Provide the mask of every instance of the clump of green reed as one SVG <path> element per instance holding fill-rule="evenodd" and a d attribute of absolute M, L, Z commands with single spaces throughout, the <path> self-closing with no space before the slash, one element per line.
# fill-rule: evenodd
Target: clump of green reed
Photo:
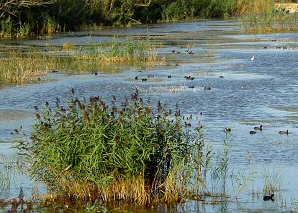
<path fill-rule="evenodd" d="M 13 50 L 5 53 L 3 60 L 0 60 L 0 83 L 11 83 L 18 84 L 38 81 L 44 75 L 48 72 L 54 70 L 59 70 L 62 72 L 70 74 L 76 74 L 90 72 L 94 70 L 102 70 L 103 67 L 108 65 L 117 63 L 126 64 L 143 63 L 149 66 L 156 63 L 161 60 L 157 56 L 157 51 L 155 50 L 155 46 L 146 41 L 134 40 L 128 38 L 123 41 L 116 39 L 107 46 L 99 45 L 93 45 L 80 47 L 67 43 L 60 47 L 46 47 L 42 49 Z"/>
<path fill-rule="evenodd" d="M 115 98 L 109 103 L 98 97 L 81 100 L 73 96 L 68 104 L 63 104 L 57 99 L 55 104 L 46 103 L 43 109 L 36 108 L 36 121 L 30 139 L 19 139 L 16 146 L 20 155 L 24 156 L 24 161 L 31 176 L 45 183 L 53 193 L 68 195 L 71 203 L 79 200 L 92 203 L 96 201 L 105 202 L 123 200 L 135 202 L 143 205 L 151 204 L 157 201 L 172 202 L 178 202 L 187 197 L 190 191 L 196 191 L 198 183 L 193 183 L 192 177 L 201 178 L 208 168 L 203 168 L 206 164 L 206 157 L 204 140 L 200 137 L 201 131 L 200 127 L 195 135 L 190 134 L 189 124 L 184 123 L 179 109 L 173 110 L 168 109 L 158 101 L 156 108 L 148 102 L 144 102 L 137 92 L 126 98 L 122 103 Z M 54 202 L 54 198 L 49 201 Z"/>

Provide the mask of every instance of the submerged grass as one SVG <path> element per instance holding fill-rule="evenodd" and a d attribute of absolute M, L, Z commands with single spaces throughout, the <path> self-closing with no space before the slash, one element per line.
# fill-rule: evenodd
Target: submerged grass
<path fill-rule="evenodd" d="M 4 55 L 0 61 L 0 82 L 4 84 L 17 84 L 40 81 L 42 76 L 51 71 L 61 71 L 61 72 L 74 74 L 90 72 L 96 72 L 111 64 L 137 64 L 141 63 L 147 66 L 151 66 L 163 60 L 158 58 L 155 46 L 150 44 L 149 41 L 145 41 L 129 38 L 122 40 L 115 38 L 109 46 L 99 45 L 81 46 L 77 46 L 67 43 L 60 47 L 48 46 L 43 49 L 21 49 L 5 52 Z"/>
<path fill-rule="evenodd" d="M 23 156 L 31 177 L 44 182 L 54 195 L 47 203 L 55 202 L 57 196 L 64 196 L 68 201 L 67 205 L 80 206 L 84 204 L 97 202 L 101 204 L 114 201 L 126 201 L 145 206 L 150 206 L 160 202 L 168 203 L 185 201 L 191 194 L 198 193 L 202 194 L 205 189 L 203 174 L 207 173 L 208 167 L 204 167 L 210 159 L 210 152 L 206 152 L 206 147 L 203 139 L 200 124 L 195 134 L 189 130 L 189 125 L 184 124 L 180 109 L 172 110 L 158 102 L 156 107 L 151 106 L 150 102 L 144 102 L 137 90 L 130 98 L 126 98 L 123 102 L 119 101 L 114 96 L 111 102 L 106 102 L 98 97 L 92 97 L 88 100 L 80 100 L 74 96 L 68 104 L 63 104 L 57 99 L 54 105 L 47 102 L 42 110 L 36 107 L 36 122 L 30 137 L 26 140 L 21 137 L 16 144 L 19 154 Z M 192 180 L 201 180 L 196 183 Z"/>

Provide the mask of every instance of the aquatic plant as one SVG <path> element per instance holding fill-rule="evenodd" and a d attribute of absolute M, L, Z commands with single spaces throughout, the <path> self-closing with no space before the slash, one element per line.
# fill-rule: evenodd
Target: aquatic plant
<path fill-rule="evenodd" d="M 226 140 L 224 140 L 222 152 L 219 152 L 216 157 L 216 160 L 214 165 L 212 165 L 211 174 L 211 182 L 213 193 L 217 193 L 222 195 L 226 195 L 227 182 L 228 178 L 228 166 L 230 155 L 230 147 L 229 142 L 227 137 Z M 219 189 L 221 191 L 216 191 Z"/>
<path fill-rule="evenodd" d="M 256 171 L 252 170 L 254 169 L 249 169 L 248 171 L 244 170 L 242 171 L 238 171 L 237 175 L 235 177 L 235 182 L 237 186 L 236 195 L 236 200 L 240 194 L 243 190 L 249 186 L 249 183 L 253 183 L 255 180 Z"/>
<path fill-rule="evenodd" d="M 262 174 L 263 183 L 264 187 L 263 189 L 263 193 L 267 195 L 268 194 L 274 194 L 274 192 L 279 191 L 282 185 L 283 178 L 282 174 L 284 174 L 280 171 L 274 169 L 274 168 L 272 169 L 265 169 L 263 173 Z"/>
<path fill-rule="evenodd" d="M 135 202 L 142 205 L 152 204 L 157 201 L 172 202 L 178 202 L 188 197 L 190 192 L 197 192 L 197 186 L 200 185 L 203 191 L 202 177 L 207 171 L 210 152 L 205 153 L 205 145 L 202 136 L 202 129 L 198 128 L 195 134 L 191 133 L 189 126 L 184 123 L 179 109 L 171 110 L 158 101 L 156 108 L 151 106 L 150 102 L 146 102 L 140 97 L 137 91 L 121 103 L 115 96 L 109 104 L 99 97 L 92 97 L 88 99 L 80 100 L 74 96 L 74 89 L 72 98 L 68 104 L 63 104 L 57 99 L 54 105 L 47 102 L 42 110 L 36 107 L 36 122 L 30 137 L 26 140 L 21 137 L 16 143 L 18 154 L 24 157 L 24 161 L 31 176 L 45 183 L 54 194 L 65 195 L 70 203 L 87 202 L 105 202 L 122 200 Z M 201 181 L 193 183 L 196 179 Z"/>
<path fill-rule="evenodd" d="M 116 38 L 109 44 L 105 45 L 96 45 L 94 44 L 89 46 L 77 47 L 73 44 L 69 43 L 65 43 L 60 47 L 49 46 L 39 49 L 34 48 L 13 50 L 4 53 L 3 60 L 0 60 L 0 82 L 2 83 L 17 84 L 43 81 L 42 77 L 48 72 L 57 71 L 70 74 L 77 74 L 101 70 L 107 65 L 119 63 L 132 65 L 141 63 L 147 66 L 152 66 L 156 63 L 165 60 L 157 58 L 157 52 L 154 45 L 150 44 L 150 42 L 129 38 L 122 40 Z"/>

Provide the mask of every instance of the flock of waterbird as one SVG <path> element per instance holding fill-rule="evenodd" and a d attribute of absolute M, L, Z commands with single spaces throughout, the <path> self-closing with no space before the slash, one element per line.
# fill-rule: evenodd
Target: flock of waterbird
<path fill-rule="evenodd" d="M 152 74 L 148 74 L 147 76 L 143 75 L 138 75 L 133 78 L 136 80 L 141 80 L 141 82 L 146 82 L 151 78 L 155 78 L 156 76 Z M 189 48 L 187 48 L 184 52 L 178 51 L 174 49 L 170 52 L 172 53 L 181 54 L 179 53 L 194 54 L 194 52 Z M 195 77 L 188 75 L 189 76 L 184 76 L 183 78 L 188 81 L 191 81 L 195 79 Z M 205 90 L 211 90 L 212 88 L 212 86 L 210 85 L 204 85 L 203 88 Z M 190 88 L 195 88 L 194 84 L 187 87 Z M 172 75 L 168 75 L 167 78 L 172 78 Z M 175 64 L 175 66 L 180 66 L 179 64 Z M 220 78 L 224 78 L 225 77 L 221 75 Z M 139 70 L 139 72 L 142 72 L 142 70 Z"/>

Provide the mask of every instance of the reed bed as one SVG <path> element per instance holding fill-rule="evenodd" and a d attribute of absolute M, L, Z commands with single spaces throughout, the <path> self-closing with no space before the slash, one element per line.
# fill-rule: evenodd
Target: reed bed
<path fill-rule="evenodd" d="M 238 8 L 239 12 L 242 16 L 244 21 L 244 27 L 246 31 L 253 32 L 269 32 L 267 33 L 273 32 L 296 31 L 298 28 L 298 14 L 296 13 L 289 14 L 286 9 L 276 9 L 274 0 L 268 0 L 258 1 L 256 0 L 247 2 L 244 0 L 239 0 L 238 4 L 239 4 Z"/>
<path fill-rule="evenodd" d="M 92 97 L 88 100 L 80 100 L 74 96 L 73 89 L 73 97 L 68 104 L 63 104 L 57 99 L 55 104 L 46 103 L 43 109 L 36 108 L 36 121 L 30 138 L 26 139 L 22 136 L 16 143 L 18 154 L 24 157 L 23 161 L 31 177 L 44 182 L 53 194 L 70 196 L 70 203 L 93 202 L 104 203 L 114 201 L 129 201 L 145 206 L 160 202 L 180 202 L 188 197 L 190 193 L 197 193 L 199 185 L 201 194 L 205 187 L 203 174 L 207 172 L 208 168 L 204 166 L 210 158 L 210 152 L 205 152 L 204 140 L 201 135 L 201 127 L 195 133 L 189 130 L 189 126 L 184 122 L 179 109 L 173 110 L 169 109 L 160 102 L 154 108 L 148 101 L 144 102 L 137 91 L 122 102 L 113 97 L 112 101 L 106 102 L 98 97 Z"/>
<path fill-rule="evenodd" d="M 41 49 L 23 49 L 15 50 L 4 53 L 4 57 L 0 61 L 0 82 L 4 84 L 20 84 L 40 81 L 42 76 L 49 72 L 56 71 L 71 74 L 76 74 L 103 70 L 105 66 L 113 64 L 127 64 L 131 65 L 137 63 L 141 63 L 147 66 L 153 66 L 157 63 L 163 60 L 159 59 L 154 45 L 149 44 L 149 42 L 135 39 L 133 43 L 132 37 L 122 40 L 115 38 L 113 42 L 107 46 L 102 45 L 76 46 L 72 44 L 64 44 L 60 47 L 53 47 L 49 46 Z"/>

